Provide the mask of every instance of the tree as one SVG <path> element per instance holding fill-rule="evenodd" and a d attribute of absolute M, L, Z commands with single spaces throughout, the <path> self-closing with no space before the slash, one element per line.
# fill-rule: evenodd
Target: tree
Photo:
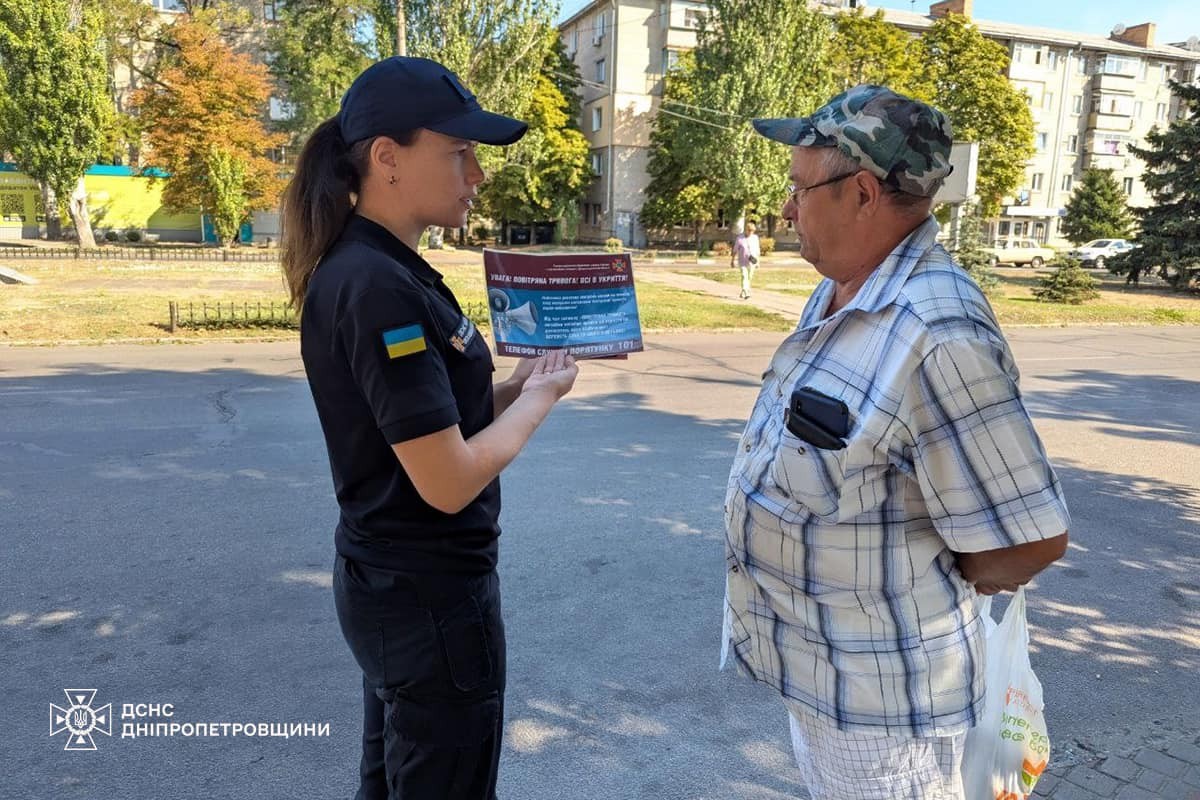
<path fill-rule="evenodd" d="M 370 62 L 370 46 L 362 37 L 364 22 L 369 16 L 361 0 L 286 0 L 277 10 L 277 22 L 268 36 L 271 70 L 290 108 L 291 116 L 282 126 L 300 138 L 306 137 L 316 126 L 338 112 L 341 98 L 354 79 Z"/>
<path fill-rule="evenodd" d="M 955 246 L 952 252 L 956 261 L 971 277 L 985 294 L 992 294 L 999 285 L 999 279 L 992 270 L 989 263 L 990 257 L 983 249 L 983 221 L 978 204 L 965 203 L 958 220 L 958 229 Z"/>
<path fill-rule="evenodd" d="M 578 129 L 576 120 L 568 116 L 569 104 L 552 78 L 552 71 L 557 65 L 552 57 L 554 45 L 560 38 L 554 30 L 547 30 L 545 40 L 547 69 L 538 78 L 526 118 L 530 129 L 521 140 L 507 148 L 504 163 L 480 189 L 486 210 L 495 218 L 504 221 L 556 220 L 563 217 L 567 209 L 580 201 L 593 174 L 588 163 L 588 141 Z"/>
<path fill-rule="evenodd" d="M 1053 272 L 1039 279 L 1039 285 L 1031 291 L 1038 301 L 1082 305 L 1085 301 L 1099 297 L 1095 280 L 1089 273 L 1082 269 L 1078 260 L 1059 256 L 1048 263 L 1056 268 Z"/>
<path fill-rule="evenodd" d="M 184 15 L 170 27 L 179 49 L 170 66 L 161 72 L 159 82 L 139 89 L 133 100 L 146 126 L 150 160 L 168 173 L 163 194 L 164 203 L 173 209 L 198 209 L 213 216 L 232 213 L 233 197 L 240 198 L 233 231 L 255 210 L 274 207 L 282 183 L 276 165 L 265 156 L 266 151 L 282 142 L 283 136 L 266 132 L 262 120 L 270 92 L 266 69 L 246 56 L 232 51 L 207 19 Z M 221 236 L 222 245 L 230 242 L 228 225 Z"/>
<path fill-rule="evenodd" d="M 796 116 L 812 112 L 831 95 L 832 77 L 825 53 L 833 25 L 826 17 L 801 3 L 781 3 L 776 0 L 715 0 L 709 4 L 712 13 L 701 22 L 693 64 L 666 82 L 661 112 L 655 120 L 656 145 L 669 151 L 656 165 L 648 195 L 654 217 L 656 205 L 668 210 L 685 187 L 698 183 L 704 191 L 693 190 L 693 200 L 711 196 L 733 218 L 741 219 L 749 208 L 765 212 L 781 203 L 787 179 L 789 153 L 784 147 L 756 134 L 748 123 L 751 117 Z"/>
<path fill-rule="evenodd" d="M 1001 44 L 985 39 L 965 16 L 952 14 L 937 20 L 920 41 L 933 89 L 930 99 L 951 121 L 955 141 L 979 143 L 977 190 L 985 219 L 997 216 L 1001 198 L 1013 192 L 1023 179 L 1025 164 L 1034 153 L 1034 125 L 1025 95 L 1013 87 L 1006 76 L 1009 63 L 1007 51 Z"/>
<path fill-rule="evenodd" d="M 1109 261 L 1109 269 L 1118 274 L 1125 274 L 1133 284 L 1142 272 L 1154 271 L 1176 288 L 1193 288 L 1200 280 L 1200 160 L 1195 157 L 1200 151 L 1200 87 L 1172 82 L 1170 87 L 1187 109 L 1186 115 L 1172 122 L 1166 130 L 1155 129 L 1147 135 L 1147 147 L 1129 147 L 1130 151 L 1147 165 L 1143 181 L 1153 197 L 1154 205 L 1136 211 L 1140 229 L 1135 240 L 1138 247 Z"/>
<path fill-rule="evenodd" d="M 112 119 L 112 105 L 108 90 L 106 57 L 95 11 L 70 0 L 4 0 L 0 5 L 0 61 L 5 75 L 0 101 L 0 148 L 10 152 L 19 168 L 43 186 L 48 232 L 56 237 L 61 199 L 67 198 L 66 207 L 82 247 L 94 247 L 95 241 L 91 226 L 83 177 L 87 168 L 96 162 Z"/>
<path fill-rule="evenodd" d="M 1063 221 L 1063 230 L 1068 240 L 1077 245 L 1099 238 L 1126 238 L 1132 229 L 1133 217 L 1127 205 L 1127 198 L 1109 169 L 1088 168 L 1066 205 Z"/>
<path fill-rule="evenodd" d="M 921 55 L 921 50 L 910 35 L 898 27 L 885 21 L 883 10 L 877 10 L 869 16 L 861 6 L 851 11 L 837 14 L 833 19 L 835 29 L 830 48 L 831 62 L 834 78 L 844 89 L 866 83 L 885 85 L 898 92 L 923 101 L 930 101 L 932 88 Z"/>

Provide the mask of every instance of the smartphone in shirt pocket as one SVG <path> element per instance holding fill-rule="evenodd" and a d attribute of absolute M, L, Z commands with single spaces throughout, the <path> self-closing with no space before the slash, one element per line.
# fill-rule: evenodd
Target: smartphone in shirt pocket
<path fill-rule="evenodd" d="M 845 436 L 850 432 L 849 410 L 843 401 L 820 392 L 810 387 L 799 387 L 793 391 L 785 415 L 786 426 L 789 432 L 817 448 L 827 450 L 839 450 L 846 447 Z"/>

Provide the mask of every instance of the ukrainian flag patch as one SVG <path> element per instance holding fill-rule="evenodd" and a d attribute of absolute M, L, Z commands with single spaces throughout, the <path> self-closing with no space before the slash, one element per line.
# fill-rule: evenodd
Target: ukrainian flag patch
<path fill-rule="evenodd" d="M 384 344 L 389 358 L 394 359 L 424 351 L 427 347 L 422 325 L 417 323 L 383 331 L 382 335 Z"/>

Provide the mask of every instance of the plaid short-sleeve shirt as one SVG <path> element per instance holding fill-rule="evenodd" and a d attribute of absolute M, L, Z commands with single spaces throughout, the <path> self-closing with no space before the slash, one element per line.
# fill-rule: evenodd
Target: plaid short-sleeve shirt
<path fill-rule="evenodd" d="M 983 700 L 982 627 L 973 605 L 975 593 L 956 570 L 953 554 L 1001 548 L 1059 536 L 1070 524 L 1060 485 L 1021 400 L 1015 362 L 985 297 L 935 240 L 938 225 L 931 217 L 893 250 L 845 308 L 823 320 L 835 287 L 827 279 L 815 290 L 797 327 L 774 354 L 730 472 L 725 504 L 727 587 L 722 664 L 730 654 L 744 671 L 848 732 L 926 736 L 958 733 L 973 725 Z M 784 413 L 793 389 L 807 386 L 843 401 L 850 411 L 850 429 L 842 450 L 820 450 L 787 431 Z"/>

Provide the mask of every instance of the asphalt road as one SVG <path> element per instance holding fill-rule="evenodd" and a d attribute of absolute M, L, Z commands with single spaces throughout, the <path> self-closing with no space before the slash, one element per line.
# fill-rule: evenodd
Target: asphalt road
<path fill-rule="evenodd" d="M 329 581 L 335 512 L 323 445 L 294 343 L 0 350 L 0 797 L 17 799 L 350 798 L 354 786 L 359 718 L 359 678 L 334 620 Z M 501 795 L 505 800 L 758 799 L 802 796 L 790 759 L 784 711 L 770 692 L 717 667 L 722 589 L 721 500 L 731 452 L 777 334 L 653 336 L 649 351 L 623 362 L 588 363 L 576 390 L 506 473 L 502 569 L 511 661 Z M 1072 550 L 1031 587 L 1034 664 L 1045 685 L 1055 758 L 1069 759 L 1172 739 L 1200 726 L 1200 440 L 1195 413 L 1200 401 L 1200 328 L 1020 329 L 1011 335 L 1031 408 L 1063 478 L 1073 514 Z M 96 689 L 93 709 L 112 703 L 113 736 L 93 733 L 96 751 L 64 752 L 67 733 L 49 736 L 50 704 L 66 705 L 63 689 Z M 123 723 L 328 724 L 329 736 L 120 737 Z M 123 704 L 171 704 L 172 717 L 120 719 Z"/>

